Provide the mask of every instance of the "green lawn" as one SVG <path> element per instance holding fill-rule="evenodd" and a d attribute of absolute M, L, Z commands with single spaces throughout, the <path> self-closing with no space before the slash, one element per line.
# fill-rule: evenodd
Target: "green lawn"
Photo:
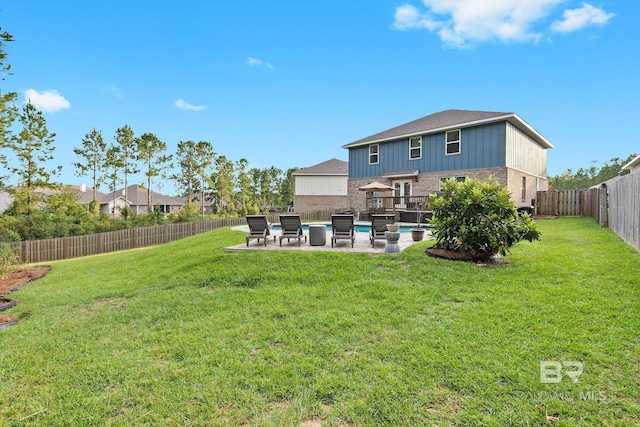
<path fill-rule="evenodd" d="M 21 303 L 8 314 L 21 316 L 20 324 L 0 331 L 0 426 L 8 425 L 329 426 L 396 426 L 449 425 L 548 426 L 538 403 L 545 403 L 548 414 L 560 413 L 556 426 L 637 425 L 640 416 L 640 254 L 587 217 L 539 221 L 542 241 L 515 245 L 505 265 L 481 266 L 426 257 L 423 250 L 431 243 L 421 242 L 394 256 L 328 252 L 264 251 L 224 252 L 223 247 L 243 242 L 244 233 L 222 229 L 162 246 L 55 263 L 51 274 L 10 296 Z M 585 369 L 576 384 L 566 375 L 560 383 L 541 384 L 540 361 L 579 361 Z"/>

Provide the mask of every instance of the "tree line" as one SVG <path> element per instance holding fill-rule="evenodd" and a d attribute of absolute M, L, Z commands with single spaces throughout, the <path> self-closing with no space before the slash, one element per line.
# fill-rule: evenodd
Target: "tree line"
<path fill-rule="evenodd" d="M 127 188 L 130 175 L 142 172 L 146 178 L 147 202 L 149 213 L 153 212 L 152 190 L 156 179 L 171 180 L 187 202 L 187 209 L 203 212 L 203 202 L 211 205 L 214 214 L 228 215 L 233 214 L 244 215 L 257 212 L 272 206 L 292 205 L 295 188 L 292 174 L 299 168 L 291 168 L 285 173 L 274 166 L 267 168 L 250 168 L 248 160 L 243 158 L 235 162 L 215 152 L 212 144 L 207 141 L 180 141 L 174 154 L 167 153 L 167 145 L 154 134 L 148 132 L 136 137 L 128 124 L 116 130 L 114 140 L 110 145 L 105 142 L 101 132 L 94 128 L 83 137 L 81 146 L 73 148 L 80 161 L 73 163 L 78 176 L 88 176 L 92 179 L 95 199 L 95 189 L 104 183 L 112 194 L 121 185 Z"/>
<path fill-rule="evenodd" d="M 273 206 L 292 205 L 294 192 L 294 180 L 292 174 L 299 168 L 292 168 L 284 172 L 274 166 L 261 169 L 249 166 L 249 161 L 245 158 L 235 161 L 215 152 L 213 144 L 207 141 L 179 141 L 175 153 L 168 153 L 166 143 L 148 131 L 137 136 L 127 123 L 116 130 L 112 142 L 106 142 L 101 130 L 91 128 L 73 150 L 77 158 L 73 165 L 76 175 L 88 177 L 92 181 L 93 201 L 87 206 L 77 204 L 77 194 L 55 181 L 63 166 L 47 167 L 54 159 L 54 143 L 56 134 L 49 131 L 43 113 L 28 100 L 22 109 L 16 105 L 17 93 L 0 90 L 0 188 L 10 193 L 13 198 L 11 205 L 0 217 L 0 241 L 57 237 L 120 229 L 126 227 L 196 219 L 204 216 L 205 201 L 217 217 L 240 216 L 259 212 Z M 121 185 L 126 189 L 132 176 L 142 172 L 146 181 L 142 186 L 147 189 L 147 215 L 135 215 L 126 205 L 118 216 L 101 214 L 97 192 L 103 185 L 113 194 L 115 207 L 115 192 Z M 152 192 L 166 180 L 174 182 L 180 196 L 186 197 L 186 207 L 177 215 L 163 216 L 152 199 Z M 6 45 L 14 40 L 12 35 L 0 28 L 0 83 L 11 74 L 11 67 L 7 60 Z"/>
<path fill-rule="evenodd" d="M 593 186 L 598 185 L 610 179 L 628 174 L 628 170 L 623 171 L 622 167 L 639 155 L 632 152 L 626 159 L 615 157 L 605 162 L 601 167 L 597 166 L 597 161 L 592 161 L 589 167 L 582 167 L 575 171 L 568 169 L 564 172 L 558 175 L 549 177 L 549 184 L 551 189 L 560 190 L 587 189 Z"/>

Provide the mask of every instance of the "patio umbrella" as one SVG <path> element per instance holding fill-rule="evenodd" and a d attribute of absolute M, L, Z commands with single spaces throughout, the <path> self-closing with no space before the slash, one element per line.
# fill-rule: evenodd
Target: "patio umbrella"
<path fill-rule="evenodd" d="M 376 181 L 373 182 L 357 188 L 359 191 L 372 192 L 374 197 L 376 191 L 381 192 L 393 191 L 394 187 Z M 394 209 L 395 211 L 395 207 L 394 205 Z"/>
<path fill-rule="evenodd" d="M 358 188 L 359 191 L 375 192 L 378 191 L 393 191 L 394 187 L 376 181 L 373 182 L 365 185 Z"/>

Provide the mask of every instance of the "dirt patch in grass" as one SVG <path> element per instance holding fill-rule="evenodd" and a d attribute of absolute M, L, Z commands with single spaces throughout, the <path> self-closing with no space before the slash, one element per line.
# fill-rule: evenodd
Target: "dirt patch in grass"
<path fill-rule="evenodd" d="M 4 278 L 0 278 L 0 297 L 4 297 L 11 292 L 16 290 L 26 285 L 32 281 L 42 277 L 52 270 L 50 266 L 33 266 L 31 267 L 25 267 L 7 274 Z"/>
<path fill-rule="evenodd" d="M 10 292 L 20 289 L 31 282 L 44 276 L 51 271 L 51 266 L 33 266 L 31 267 L 25 267 L 7 274 L 4 278 L 0 278 L 0 307 L 10 306 L 14 304 L 14 302 L 6 297 Z M 13 322 L 17 320 L 15 317 L 0 315 L 0 328 L 5 324 Z"/>

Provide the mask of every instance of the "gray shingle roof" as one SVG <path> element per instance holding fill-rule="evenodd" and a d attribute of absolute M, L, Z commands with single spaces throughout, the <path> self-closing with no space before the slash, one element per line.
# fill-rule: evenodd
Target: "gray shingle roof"
<path fill-rule="evenodd" d="M 385 142 L 420 135 L 439 132 L 449 129 L 466 127 L 505 120 L 513 124 L 528 135 L 545 148 L 553 148 L 553 145 L 524 121 L 517 114 L 508 112 L 493 112 L 466 110 L 446 110 L 441 112 L 435 113 L 404 124 L 369 136 L 344 145 L 343 148 L 348 148 L 375 143 Z"/>
<path fill-rule="evenodd" d="M 310 167 L 301 169 L 293 173 L 292 175 L 341 175 L 348 176 L 348 162 L 342 161 L 334 158 Z"/>
<path fill-rule="evenodd" d="M 147 189 L 135 184 L 127 187 L 126 192 L 126 199 L 131 205 L 138 206 L 147 206 Z M 168 205 L 179 206 L 184 205 L 184 199 L 163 195 L 152 190 L 151 192 L 153 204 Z M 101 200 L 104 202 L 110 202 L 113 198 L 114 194 L 113 192 L 105 195 L 105 197 Z M 115 192 L 116 197 L 121 196 L 123 191 L 120 189 Z"/>
<path fill-rule="evenodd" d="M 70 189 L 78 194 L 78 203 L 85 204 L 89 204 L 93 199 L 93 190 L 91 187 L 75 185 L 67 185 Z M 99 191 L 96 191 L 96 198 L 101 201 L 104 198 L 105 194 Z"/>

